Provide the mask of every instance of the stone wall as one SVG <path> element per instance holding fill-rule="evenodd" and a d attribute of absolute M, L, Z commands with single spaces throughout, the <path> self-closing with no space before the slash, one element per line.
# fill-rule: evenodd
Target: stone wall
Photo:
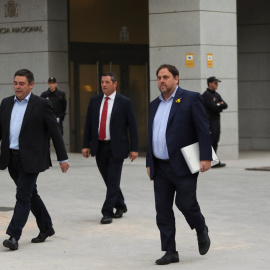
<path fill-rule="evenodd" d="M 68 29 L 67 0 L 60 0 L 56 1 L 52 0 L 30 0 L 26 1 L 20 0 L 14 1 L 0 0 L 0 95 L 0 100 L 13 94 L 13 76 L 16 71 L 23 68 L 27 68 L 33 72 L 35 79 L 35 85 L 33 89 L 33 93 L 39 95 L 48 88 L 47 81 L 50 76 L 55 76 L 58 81 L 58 88 L 66 93 L 68 101 L 69 99 L 68 49 Z M 69 150 L 69 112 L 68 110 L 66 120 L 64 123 L 64 136 L 67 147 Z"/>
<path fill-rule="evenodd" d="M 218 91 L 230 107 L 221 114 L 221 124 L 222 128 L 219 146 L 218 155 L 220 159 L 233 159 L 238 158 L 238 100 L 237 77 L 237 44 L 236 21 L 236 0 L 218 1 L 220 0 L 195 0 L 191 1 L 179 0 L 170 0 L 166 1 L 158 0 L 149 0 L 150 57 L 150 99 L 152 100 L 159 95 L 155 73 L 157 68 L 162 64 L 167 63 L 175 65 L 179 69 L 180 75 L 180 86 L 186 89 L 203 93 L 207 87 L 206 79 L 211 76 L 215 76 L 221 80 Z M 194 67 L 190 68 L 186 68 L 186 54 L 194 53 Z M 213 68 L 207 67 L 207 53 L 213 53 Z"/>

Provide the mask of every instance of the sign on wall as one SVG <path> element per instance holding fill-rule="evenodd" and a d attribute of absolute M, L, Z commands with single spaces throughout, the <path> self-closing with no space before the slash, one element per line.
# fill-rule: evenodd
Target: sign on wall
<path fill-rule="evenodd" d="M 186 53 L 185 60 L 186 58 L 186 68 L 190 68 L 194 67 L 194 53 Z"/>
<path fill-rule="evenodd" d="M 39 32 L 43 32 L 43 29 L 41 25 L 29 26 L 30 25 L 22 26 L 15 26 L 13 27 L 1 25 L 0 28 L 0 34 L 9 34 L 24 33 Z M 19 6 L 15 1 L 11 0 L 9 0 L 5 5 L 5 17 L 18 17 L 19 11 Z"/>
<path fill-rule="evenodd" d="M 39 32 L 43 32 L 42 26 L 20 26 L 18 27 L 0 27 L 0 34 L 21 33 Z"/>
<path fill-rule="evenodd" d="M 209 68 L 213 68 L 213 54 L 211 53 L 207 53 L 207 67 Z"/>

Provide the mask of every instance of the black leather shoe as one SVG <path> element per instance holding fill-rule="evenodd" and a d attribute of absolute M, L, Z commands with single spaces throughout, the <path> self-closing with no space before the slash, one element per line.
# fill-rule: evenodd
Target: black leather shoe
<path fill-rule="evenodd" d="M 39 235 L 35 238 L 34 238 L 30 241 L 33 243 L 41 243 L 45 241 L 47 237 L 50 237 L 54 235 L 55 233 L 54 229 L 53 228 L 52 226 L 50 229 L 49 229 L 44 233 L 39 233 Z"/>
<path fill-rule="evenodd" d="M 124 212 L 125 214 L 127 212 L 127 208 L 125 209 L 117 209 L 114 215 L 114 218 L 122 218 Z"/>
<path fill-rule="evenodd" d="M 4 240 L 3 245 L 5 247 L 10 249 L 11 250 L 18 250 L 19 246 L 19 244 L 17 240 L 13 237 L 9 237 L 11 238 Z"/>
<path fill-rule="evenodd" d="M 161 258 L 155 261 L 157 262 L 154 262 L 158 265 L 165 265 L 167 264 L 179 262 L 179 256 L 177 251 L 166 251 L 165 255 Z"/>
<path fill-rule="evenodd" d="M 201 255 L 205 255 L 208 251 L 210 247 L 210 239 L 208 233 L 208 227 L 206 226 L 203 232 L 199 234 L 197 234 L 198 242 L 199 252 Z"/>
<path fill-rule="evenodd" d="M 100 222 L 102 223 L 100 224 L 108 224 L 112 223 L 112 217 L 107 216 L 103 216 Z"/>
<path fill-rule="evenodd" d="M 224 163 L 219 162 L 219 163 L 211 167 L 212 168 L 221 168 L 226 166 L 226 164 Z"/>

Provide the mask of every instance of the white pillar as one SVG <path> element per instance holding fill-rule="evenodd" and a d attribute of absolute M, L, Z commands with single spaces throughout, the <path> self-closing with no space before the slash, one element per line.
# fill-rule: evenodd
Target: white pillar
<path fill-rule="evenodd" d="M 231 159 L 238 158 L 238 118 L 237 67 L 236 0 L 218 1 L 220 0 L 195 0 L 191 1 L 183 0 L 149 0 L 150 61 L 150 99 L 152 100 L 159 95 L 157 85 L 155 72 L 160 65 L 165 63 L 175 65 L 178 69 L 180 73 L 180 85 L 182 88 L 203 93 L 207 87 L 206 79 L 211 76 L 215 76 L 221 80 L 218 91 L 230 107 L 221 114 L 221 124 L 222 128 L 219 146 L 218 153 L 220 159 Z M 190 53 L 194 53 L 194 67 L 187 68 L 185 56 Z M 213 53 L 213 68 L 207 67 L 207 53 Z"/>
<path fill-rule="evenodd" d="M 24 68 L 31 70 L 35 78 L 35 85 L 32 93 L 39 95 L 48 88 L 47 81 L 50 76 L 54 76 L 57 78 L 59 89 L 67 93 L 67 99 L 69 99 L 68 48 L 68 20 L 67 11 L 68 5 L 67 0 L 31 0 L 27 1 L 19 0 L 16 1 L 0 0 L 0 38 L 0 100 L 10 95 L 14 94 L 12 83 L 14 74 L 17 70 Z M 65 141 L 69 150 L 69 115 L 64 122 L 65 130 Z"/>

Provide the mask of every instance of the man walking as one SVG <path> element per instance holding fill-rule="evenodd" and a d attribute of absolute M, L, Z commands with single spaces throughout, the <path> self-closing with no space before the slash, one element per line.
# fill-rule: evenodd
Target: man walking
<path fill-rule="evenodd" d="M 103 178 L 107 188 L 106 198 L 101 211 L 103 215 L 100 223 L 107 224 L 111 223 L 113 218 L 122 218 L 123 213 L 127 213 L 127 207 L 125 203 L 123 195 L 120 188 L 120 182 L 123 163 L 124 159 L 129 156 L 132 161 L 136 159 L 138 155 L 138 133 L 136 121 L 130 100 L 116 92 L 117 83 L 117 79 L 115 74 L 111 72 L 107 72 L 102 75 L 101 81 L 102 93 L 91 98 L 88 109 L 85 125 L 82 153 L 86 159 L 91 155 L 96 157 L 96 162 L 99 170 Z M 116 209 L 115 213 L 112 211 Z"/>
<path fill-rule="evenodd" d="M 156 260 L 156 264 L 162 265 L 179 262 L 179 256 L 176 250 L 175 235 L 176 231 L 175 226 L 175 220 L 173 208 L 173 202 L 175 196 L 175 204 L 185 217 L 191 229 L 195 229 L 197 233 L 199 251 L 201 255 L 207 254 L 210 244 L 210 239 L 208 235 L 208 228 L 205 223 L 205 219 L 201 212 L 196 197 L 196 192 L 198 173 L 192 174 L 191 173 L 180 150 L 183 147 L 199 142 L 200 156 L 200 168 L 202 173 L 210 169 L 212 156 L 211 151 L 211 143 L 208 122 L 200 94 L 182 89 L 178 86 L 179 80 L 179 73 L 175 66 L 164 64 L 159 67 L 156 72 L 159 88 L 161 95 L 150 103 L 150 108 L 148 126 L 148 136 L 146 162 L 147 172 L 150 179 L 154 181 L 155 202 L 157 215 L 156 220 L 160 233 L 162 251 L 166 251 L 165 255 L 161 258 Z"/>
<path fill-rule="evenodd" d="M 216 91 L 218 89 L 218 85 L 221 81 L 215 77 L 213 76 L 214 77 L 209 77 L 207 80 L 208 87 L 207 89 L 202 95 L 203 100 L 204 104 L 207 114 L 209 122 L 209 129 L 210 127 L 212 145 L 215 152 L 217 152 L 218 144 L 220 137 L 221 130 L 220 121 L 220 114 L 225 108 L 226 110 L 228 106 L 226 103 L 222 98 Z M 219 163 L 213 166 L 212 168 L 220 168 L 226 166 L 226 164 L 224 163 L 219 162 Z"/>
<path fill-rule="evenodd" d="M 4 241 L 3 245 L 11 250 L 17 250 L 19 246 L 19 240 L 31 210 L 36 219 L 37 225 L 40 231 L 37 237 L 32 239 L 32 243 L 37 243 L 44 242 L 47 237 L 51 236 L 55 233 L 53 228 L 51 218 L 42 200 L 38 194 L 36 184 L 39 173 L 44 171 L 51 166 L 51 162 L 49 152 L 49 133 L 53 141 L 62 172 L 66 172 L 69 168 L 68 159 L 62 136 L 52 108 L 50 102 L 33 94 L 32 91 L 34 84 L 34 77 L 32 72 L 26 69 L 23 69 L 16 72 L 14 76 L 14 85 L 15 95 L 2 100 L 0 107 L 0 141 L 2 140 L 1 146 L 0 167 L 1 170 L 8 168 L 10 176 L 14 181 L 17 187 L 16 196 L 16 203 L 12 219 L 7 229 L 7 234 L 11 237 Z"/>

